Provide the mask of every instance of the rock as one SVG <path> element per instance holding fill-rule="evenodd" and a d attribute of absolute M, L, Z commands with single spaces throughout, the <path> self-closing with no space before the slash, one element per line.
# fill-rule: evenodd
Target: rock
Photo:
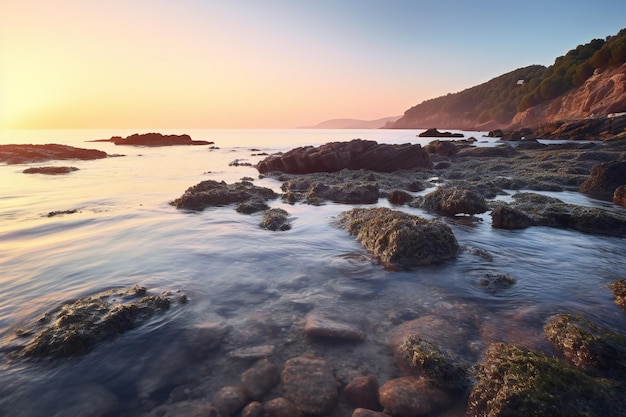
<path fill-rule="evenodd" d="M 323 314 L 315 311 L 307 314 L 304 330 L 306 335 L 311 338 L 323 338 L 343 340 L 354 341 L 363 341 L 366 335 L 360 329 L 355 326 L 328 318 Z"/>
<path fill-rule="evenodd" d="M 496 138 L 502 137 L 504 134 L 504 132 L 500 129 L 494 129 L 496 130 L 489 131 L 487 137 Z"/>
<path fill-rule="evenodd" d="M 242 387 L 243 391 L 248 398 L 259 401 L 262 400 L 265 395 L 280 382 L 280 370 L 276 365 L 266 359 L 263 359 L 259 361 L 252 367 L 247 370 L 241 375 Z"/>
<path fill-rule="evenodd" d="M 360 376 L 353 379 L 344 389 L 343 395 L 347 403 L 352 407 L 356 409 L 381 410 L 382 408 L 378 400 L 378 394 L 379 386 L 378 382 L 374 376 L 369 375 L 367 376 Z"/>
<path fill-rule="evenodd" d="M 231 184 L 227 184 L 223 181 L 219 182 L 212 180 L 207 180 L 187 189 L 182 196 L 171 202 L 176 208 L 181 209 L 200 211 L 208 207 L 221 206 L 252 200 L 259 201 L 266 201 L 278 197 L 274 191 L 268 188 L 260 187 L 256 186 L 249 182 L 242 182 Z"/>
<path fill-rule="evenodd" d="M 482 272 L 481 275 L 477 281 L 477 284 L 484 289 L 487 293 L 495 294 L 501 291 L 509 288 L 516 283 L 516 279 L 509 275 L 500 273 L 488 272 Z"/>
<path fill-rule="evenodd" d="M 613 203 L 622 206 L 626 206 L 626 185 L 622 185 L 618 187 L 615 190 L 613 197 Z"/>
<path fill-rule="evenodd" d="M 236 208 L 236 211 L 243 214 L 252 214 L 260 211 L 264 211 L 270 208 L 265 201 L 253 198 L 249 200 L 244 201 L 238 204 Z"/>
<path fill-rule="evenodd" d="M 387 198 L 390 203 L 396 205 L 402 205 L 407 203 L 413 200 L 413 196 L 406 192 L 401 190 L 393 189 L 388 193 Z"/>
<path fill-rule="evenodd" d="M 458 153 L 459 149 L 454 143 L 453 141 L 446 141 L 434 140 L 424 147 L 430 154 L 434 154 L 450 158 L 454 157 Z"/>
<path fill-rule="evenodd" d="M 492 220 L 492 227 L 500 229 L 506 229 L 510 230 L 527 228 L 533 224 L 533 222 L 531 218 L 521 211 L 509 206 L 505 204 L 500 204 L 494 208 L 491 214 Z"/>
<path fill-rule="evenodd" d="M 33 145 L 26 144 L 14 145 L 0 145 L 0 162 L 8 164 L 19 164 L 43 162 L 54 160 L 70 160 L 74 159 L 81 160 L 92 160 L 105 158 L 109 155 L 105 152 L 93 149 L 86 149 L 57 144 Z"/>
<path fill-rule="evenodd" d="M 243 409 L 244 406 L 247 405 L 248 401 L 243 391 L 240 387 L 230 386 L 226 386 L 222 388 L 213 396 L 212 403 L 215 408 L 221 417 L 228 417 Z"/>
<path fill-rule="evenodd" d="M 53 217 L 65 215 L 70 214 L 74 214 L 78 212 L 78 210 L 76 209 L 72 209 L 68 210 L 56 211 L 48 212 L 46 215 L 46 217 Z"/>
<path fill-rule="evenodd" d="M 626 236 L 626 215 L 610 212 L 600 209 L 567 204 L 558 199 L 533 193 L 518 193 L 513 196 L 515 202 L 511 206 L 530 217 L 534 225 L 574 229 L 583 232 L 611 236 Z"/>
<path fill-rule="evenodd" d="M 241 413 L 241 417 L 265 417 L 266 413 L 265 412 L 265 407 L 261 403 L 257 401 L 253 401 L 244 407 Z"/>
<path fill-rule="evenodd" d="M 33 167 L 25 169 L 22 173 L 29 174 L 35 174 L 56 175 L 61 175 L 69 173 L 80 170 L 75 167 L 63 167 L 47 166 L 45 167 Z"/>
<path fill-rule="evenodd" d="M 623 395 L 615 385 L 605 380 L 596 380 L 580 371 L 544 354 L 516 346 L 502 343 L 496 343 L 489 346 L 484 361 L 478 366 L 478 380 L 469 397 L 466 417 L 523 417 L 532 416 L 579 417 L 624 416 L 626 412 L 623 399 Z"/>
<path fill-rule="evenodd" d="M 626 279 L 618 279 L 611 284 L 607 287 L 612 290 L 615 299 L 615 303 L 622 308 L 626 310 Z"/>
<path fill-rule="evenodd" d="M 414 370 L 424 377 L 427 381 L 435 386 L 445 388 L 459 388 L 463 389 L 471 386 L 471 368 L 470 364 L 462 360 L 454 353 L 435 342 L 413 335 L 406 338 L 399 349 L 404 358 L 411 364 Z"/>
<path fill-rule="evenodd" d="M 274 345 L 262 345 L 260 346 L 249 347 L 236 349 L 230 352 L 229 352 L 228 356 L 232 358 L 243 359 L 256 359 L 265 358 L 273 355 L 276 349 Z"/>
<path fill-rule="evenodd" d="M 432 212 L 449 216 L 454 216 L 458 214 L 465 214 L 472 215 L 482 213 L 488 210 L 488 206 L 483 196 L 473 190 L 460 186 L 446 185 L 424 196 L 421 206 L 426 210 Z"/>
<path fill-rule="evenodd" d="M 399 417 L 411 417 L 428 416 L 444 409 L 451 404 L 451 398 L 446 392 L 429 384 L 425 379 L 413 376 L 408 376 L 387 381 L 379 390 L 379 399 L 387 414 Z"/>
<path fill-rule="evenodd" d="M 626 184 L 626 161 L 610 161 L 612 162 L 603 163 L 596 165 L 592 168 L 589 178 L 580 186 L 580 190 L 583 192 L 608 198 L 612 198 L 617 188 Z"/>
<path fill-rule="evenodd" d="M 308 354 L 290 359 L 286 362 L 281 376 L 285 397 L 293 403 L 301 412 L 311 415 L 323 415 L 330 412 L 334 407 L 338 399 L 337 384 L 335 380 L 331 369 L 324 359 Z"/>
<path fill-rule="evenodd" d="M 209 145 L 215 143 L 213 142 L 198 140 L 192 140 L 190 136 L 186 134 L 178 135 L 164 135 L 160 133 L 148 133 L 144 134 L 134 134 L 124 138 L 118 136 L 114 136 L 109 139 L 97 140 L 94 142 L 111 142 L 117 145 L 148 146 L 147 147 L 169 146 L 180 145 Z"/>
<path fill-rule="evenodd" d="M 448 137 L 459 138 L 464 137 L 464 135 L 460 133 L 443 132 L 439 132 L 436 128 L 430 128 L 423 132 L 418 135 L 420 137 Z"/>
<path fill-rule="evenodd" d="M 275 171 L 297 174 L 302 174 L 316 172 L 335 172 L 343 169 L 358 170 L 362 169 L 383 172 L 390 172 L 402 169 L 430 169 L 432 165 L 429 155 L 419 144 L 406 144 L 398 145 L 380 144 L 376 142 L 357 139 L 347 142 L 333 142 L 317 147 L 308 146 L 296 148 L 280 155 L 272 155 L 259 162 L 256 167 L 260 173 L 265 174 Z"/>
<path fill-rule="evenodd" d="M 272 417 L 303 417 L 302 413 L 292 402 L 285 398 L 281 397 L 268 401 L 264 403 L 264 408 L 268 415 Z"/>
<path fill-rule="evenodd" d="M 616 374 L 621 377 L 626 377 L 626 338 L 605 328 L 596 325 L 577 315 L 559 314 L 550 318 L 544 329 L 547 340 L 575 365 L 585 371 L 591 372 Z"/>
<path fill-rule="evenodd" d="M 261 228 L 273 231 L 286 231 L 291 229 L 288 217 L 288 212 L 282 209 L 278 208 L 272 208 L 265 211 L 263 220 L 261 224 L 260 223 Z"/>
<path fill-rule="evenodd" d="M 125 332 L 139 326 L 156 314 L 167 310 L 176 302 L 185 302 L 184 295 L 176 295 L 169 293 L 164 293 L 157 295 L 149 295 L 144 287 L 135 286 L 131 288 L 105 291 L 64 304 L 59 308 L 45 314 L 44 319 L 35 324 L 31 330 L 21 332 L 25 335 L 30 335 L 38 329 L 43 327 L 26 345 L 20 352 L 20 356 L 33 357 L 64 357 L 83 354 L 89 351 L 102 341 L 112 339 Z"/>
<path fill-rule="evenodd" d="M 362 245 L 377 257 L 388 268 L 403 268 L 440 262 L 455 257 L 459 250 L 459 246 L 454 235 L 448 226 L 440 222 L 427 220 L 416 216 L 384 208 L 375 208 L 369 209 L 357 208 L 340 214 L 338 221 L 338 225 L 345 228 L 351 235 L 355 235 Z"/>
<path fill-rule="evenodd" d="M 157 407 L 150 411 L 145 417 L 186 417 L 190 416 L 197 417 L 220 417 L 217 410 L 209 404 L 199 401 L 184 401 L 171 404 L 164 404 Z"/>
<path fill-rule="evenodd" d="M 358 408 L 353 411 L 352 417 L 387 417 L 390 415 L 381 412 L 373 411 L 369 409 L 362 408 Z"/>
<path fill-rule="evenodd" d="M 351 204 L 374 204 L 378 202 L 379 196 L 379 190 L 377 186 L 373 184 L 368 184 L 348 183 L 337 185 L 328 185 L 317 182 L 312 184 L 306 195 L 306 201 L 313 204 L 318 204 L 322 201 L 330 201 L 338 203 Z"/>
<path fill-rule="evenodd" d="M 507 145 L 502 146 L 488 147 L 471 147 L 460 150 L 456 157 L 474 157 L 485 158 L 502 157 L 506 158 L 511 157 L 516 154 L 515 149 Z"/>

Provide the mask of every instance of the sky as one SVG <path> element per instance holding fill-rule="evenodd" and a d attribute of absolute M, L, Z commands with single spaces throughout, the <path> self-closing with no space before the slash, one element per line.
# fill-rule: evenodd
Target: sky
<path fill-rule="evenodd" d="M 468 88 L 510 71 L 533 64 L 551 65 L 556 57 L 595 38 L 604 38 L 626 27 L 626 1 L 608 0 L 585 1 L 421 0 L 69 0 L 0 0 L 0 128 L 294 128 L 337 118 L 374 119 L 398 115 L 422 101 Z"/>

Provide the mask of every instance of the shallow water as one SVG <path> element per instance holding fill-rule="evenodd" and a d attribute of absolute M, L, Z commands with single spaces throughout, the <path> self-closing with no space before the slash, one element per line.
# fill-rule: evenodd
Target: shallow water
<path fill-rule="evenodd" d="M 269 204 L 289 211 L 293 228 L 286 232 L 269 232 L 258 227 L 262 214 L 242 215 L 230 207 L 208 209 L 200 213 L 182 212 L 167 204 L 189 187 L 207 178 L 230 182 L 259 175 L 253 167 L 227 165 L 236 158 L 253 164 L 264 157 L 252 153 L 284 151 L 296 146 L 360 138 L 392 143 L 427 143 L 430 139 L 416 138 L 417 131 L 346 131 L 302 130 L 280 131 L 179 131 L 162 133 L 189 133 L 195 139 L 213 140 L 220 149 L 210 150 L 205 146 L 149 148 L 126 147 L 84 141 L 136 132 L 118 131 L 54 131 L 2 132 L 0 143 L 63 143 L 126 156 L 93 161 L 55 161 L 43 164 L 0 165 L 0 367 L 0 414 L 15 416 L 111 415 L 138 416 L 168 399 L 209 398 L 222 386 L 238 384 L 240 373 L 252 364 L 249 360 L 230 358 L 229 353 L 238 348 L 270 344 L 276 346 L 276 363 L 309 351 L 325 357 L 339 375 L 347 369 L 376 374 L 380 382 L 398 375 L 387 343 L 395 325 L 402 320 L 433 315 L 444 318 L 462 330 L 466 341 L 460 352 L 475 361 L 490 341 L 511 341 L 550 352 L 541 332 L 546 319 L 556 312 L 577 312 L 626 334 L 625 313 L 617 308 L 606 285 L 624 274 L 626 263 L 624 239 L 539 227 L 515 231 L 492 229 L 488 213 L 475 220 L 447 219 L 461 245 L 484 249 L 493 257 L 489 260 L 466 251 L 444 264 L 407 271 L 388 271 L 372 260 L 354 238 L 333 226 L 335 217 L 350 206 L 329 203 L 320 207 L 274 201 Z M 24 362 L 7 359 L 6 351 L 16 344 L 15 329 L 65 301 L 110 287 L 144 285 L 152 292 L 181 289 L 189 301 L 81 357 L 51 362 Z M 304 339 L 300 322 L 314 309 L 360 326 L 368 336 L 363 343 L 321 343 Z M 511 288 L 492 294 L 476 283 L 485 271 L 508 274 L 518 280 Z M 222 345 L 212 351 L 203 335 L 208 322 L 232 326 Z M 80 170 L 63 176 L 25 175 L 22 169 L 40 165 L 75 166 Z M 571 192 L 549 194 L 569 203 L 605 207 L 609 204 Z M 280 190 L 280 182 L 258 178 L 254 184 Z M 78 210 L 73 214 L 46 217 L 51 211 Z M 475 132 L 468 132 L 489 147 L 494 143 Z M 403 207 L 404 211 L 430 217 L 419 210 Z"/>

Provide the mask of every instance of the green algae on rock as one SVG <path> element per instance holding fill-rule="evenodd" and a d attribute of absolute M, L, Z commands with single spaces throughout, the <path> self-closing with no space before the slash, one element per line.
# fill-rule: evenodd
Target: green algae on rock
<path fill-rule="evenodd" d="M 59 308 L 45 314 L 32 329 L 18 331 L 19 336 L 28 337 L 35 333 L 32 338 L 18 354 L 23 357 L 67 357 L 86 353 L 95 347 L 99 342 L 112 339 L 120 334 L 137 327 L 157 313 L 168 310 L 174 302 L 186 302 L 186 297 L 182 294 L 165 293 L 153 295 L 148 294 L 145 287 L 134 286 L 130 288 L 115 289 L 98 293 L 66 303 Z"/>
<path fill-rule="evenodd" d="M 466 388 L 471 385 L 471 374 L 472 372 L 470 364 L 460 359 L 456 354 L 435 342 L 413 335 L 407 337 L 399 349 L 402 354 L 421 375 L 434 386 L 450 388 Z"/>
<path fill-rule="evenodd" d="M 544 329 L 545 337 L 576 366 L 588 372 L 608 373 L 621 377 L 626 377 L 626 337 L 620 335 L 593 323 L 578 315 L 564 314 L 559 314 L 550 318 Z"/>
<path fill-rule="evenodd" d="M 374 208 L 370 209 L 356 208 L 341 214 L 338 219 L 338 225 L 345 228 L 351 235 L 356 236 L 363 246 L 378 258 L 384 266 L 391 268 L 404 268 L 435 263 L 456 257 L 459 250 L 459 245 L 449 226 L 437 221 L 427 220 L 417 216 L 386 208 Z"/>
<path fill-rule="evenodd" d="M 626 416 L 626 406 L 619 385 L 609 380 L 595 379 L 568 364 L 539 352 L 528 350 L 519 346 L 501 343 L 495 343 L 489 346 L 484 360 L 477 368 L 478 382 L 473 388 L 468 400 L 468 406 L 465 417 L 526 417 L 530 416 L 583 417 Z"/>
<path fill-rule="evenodd" d="M 615 298 L 615 303 L 622 308 L 626 310 L 626 279 L 620 278 L 622 279 L 618 279 L 607 287 L 612 291 Z"/>

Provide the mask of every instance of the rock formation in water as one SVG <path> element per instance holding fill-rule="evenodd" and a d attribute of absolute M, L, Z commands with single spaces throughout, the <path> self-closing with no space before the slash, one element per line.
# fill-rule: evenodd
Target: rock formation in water
<path fill-rule="evenodd" d="M 78 148 L 66 145 L 54 144 L 35 145 L 29 144 L 11 144 L 9 145 L 0 145 L 0 162 L 8 164 L 20 164 L 40 162 L 44 162 L 54 160 L 90 160 L 106 158 L 108 153 L 99 150 Z"/>
<path fill-rule="evenodd" d="M 317 147 L 309 146 L 293 149 L 284 154 L 272 155 L 266 158 L 257 164 L 257 169 L 263 174 L 275 171 L 298 174 L 302 174 L 318 172 L 335 172 L 343 169 L 356 170 L 362 169 L 380 172 L 390 172 L 398 170 L 419 168 L 430 169 L 432 165 L 429 155 L 419 144 L 404 144 L 400 145 L 378 144 L 377 142 L 357 139 L 347 142 L 333 142 Z"/>
<path fill-rule="evenodd" d="M 213 142 L 198 140 L 193 140 L 188 134 L 176 135 L 164 135 L 160 133 L 148 133 L 144 134 L 134 134 L 124 138 L 120 136 L 114 136 L 109 139 L 96 140 L 100 142 L 111 142 L 117 145 L 146 146 L 151 147 L 186 145 L 209 145 L 215 143 Z"/>
<path fill-rule="evenodd" d="M 251 182 L 245 181 L 232 184 L 228 184 L 223 181 L 206 180 L 198 184 L 187 189 L 182 196 L 171 202 L 176 208 L 190 210 L 201 211 L 208 207 L 224 206 L 236 203 L 240 203 L 253 201 L 260 202 L 264 202 L 278 197 L 278 195 L 268 188 L 255 186 Z M 247 209 L 240 208 L 240 211 L 247 212 Z"/>

